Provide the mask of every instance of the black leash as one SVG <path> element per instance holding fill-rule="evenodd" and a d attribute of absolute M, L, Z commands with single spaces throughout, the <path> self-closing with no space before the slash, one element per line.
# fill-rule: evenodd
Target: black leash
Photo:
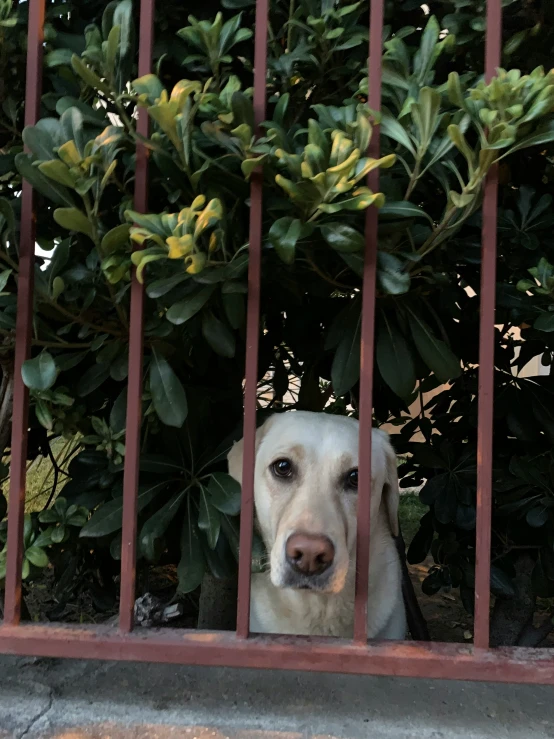
<path fill-rule="evenodd" d="M 416 641 L 430 641 L 430 637 L 427 624 L 420 608 L 409 572 L 406 559 L 406 549 L 399 522 L 399 535 L 394 538 L 402 569 L 402 591 L 408 626 L 412 639 Z"/>

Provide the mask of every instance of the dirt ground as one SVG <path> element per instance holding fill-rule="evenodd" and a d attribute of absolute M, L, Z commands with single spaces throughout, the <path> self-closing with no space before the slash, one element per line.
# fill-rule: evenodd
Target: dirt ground
<path fill-rule="evenodd" d="M 411 579 L 424 617 L 427 623 L 432 641 L 449 642 L 471 642 L 473 638 L 473 627 L 472 618 L 464 609 L 456 592 L 451 594 L 439 593 L 433 596 L 424 595 L 421 590 L 421 583 L 428 573 L 428 568 L 434 564 L 430 556 L 425 562 L 419 565 L 409 565 Z"/>

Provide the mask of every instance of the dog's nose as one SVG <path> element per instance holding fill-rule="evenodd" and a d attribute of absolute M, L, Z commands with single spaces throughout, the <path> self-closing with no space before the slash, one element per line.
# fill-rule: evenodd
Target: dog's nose
<path fill-rule="evenodd" d="M 316 575 L 320 574 L 329 568 L 333 562 L 335 554 L 335 549 L 330 539 L 327 536 L 298 533 L 290 536 L 286 544 L 286 558 L 291 567 L 302 574 L 307 575 Z"/>

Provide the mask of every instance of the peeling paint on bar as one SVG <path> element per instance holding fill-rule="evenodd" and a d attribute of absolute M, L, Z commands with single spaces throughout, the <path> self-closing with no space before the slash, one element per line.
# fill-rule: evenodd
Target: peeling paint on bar
<path fill-rule="evenodd" d="M 23 525 L 25 510 L 26 469 L 28 426 L 29 394 L 23 382 L 21 372 L 23 362 L 30 356 L 31 332 L 33 313 L 35 232 L 35 201 L 33 189 L 25 180 L 22 189 L 21 221 L 19 255 L 16 336 L 12 424 L 10 478 L 6 575 L 5 590 L 4 624 L 19 624 L 21 614 L 21 589 L 23 546 Z M 30 0 L 27 55 L 25 108 L 25 126 L 35 125 L 39 117 L 42 88 L 42 67 L 45 9 L 45 0 Z"/>
<path fill-rule="evenodd" d="M 237 636 L 241 638 L 249 637 L 251 561 L 254 515 L 254 481 L 257 387 L 258 353 L 260 320 L 263 176 L 261 172 L 253 172 L 251 179 L 248 290 L 246 341 L 246 362 L 244 404 L 244 451 L 241 508 L 237 623 Z M 258 127 L 265 118 L 266 108 L 267 48 L 267 37 L 269 17 L 269 0 L 256 0 L 254 79 L 254 95 L 253 102 L 255 123 Z"/>
<path fill-rule="evenodd" d="M 479 354 L 477 474 L 476 557 L 474 644 L 478 649 L 487 649 L 489 645 L 491 540 L 494 389 L 494 348 L 496 285 L 498 165 L 493 165 L 488 173 L 484 188 L 482 239 Z M 502 13 L 501 0 L 487 0 L 487 22 L 485 60 L 485 75 L 488 83 L 494 77 L 501 61 L 501 35 Z"/>
<path fill-rule="evenodd" d="M 138 489 L 141 428 L 143 358 L 143 321 L 144 287 L 137 281 L 133 267 L 130 304 L 129 359 L 126 428 L 126 450 L 124 471 L 123 516 L 121 563 L 120 608 L 120 630 L 128 633 L 133 628 L 136 580 L 137 501 Z M 140 11 L 138 72 L 140 77 L 149 73 L 152 59 L 154 20 L 154 0 L 141 0 Z M 134 205 L 137 212 L 146 212 L 148 205 L 148 150 L 139 142 L 136 150 L 135 199 Z M 137 125 L 137 133 L 146 138 L 149 132 L 148 112 L 144 108 L 139 110 Z"/>

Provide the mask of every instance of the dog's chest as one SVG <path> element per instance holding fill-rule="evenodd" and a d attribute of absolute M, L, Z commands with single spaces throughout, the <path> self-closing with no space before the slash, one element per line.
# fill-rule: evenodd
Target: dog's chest
<path fill-rule="evenodd" d="M 330 596 L 291 590 L 279 590 L 273 587 L 266 575 L 255 575 L 252 579 L 252 594 L 251 631 L 261 633 L 276 633 L 302 635 L 327 636 L 350 638 L 353 632 L 353 592 L 351 598 L 344 593 Z"/>

